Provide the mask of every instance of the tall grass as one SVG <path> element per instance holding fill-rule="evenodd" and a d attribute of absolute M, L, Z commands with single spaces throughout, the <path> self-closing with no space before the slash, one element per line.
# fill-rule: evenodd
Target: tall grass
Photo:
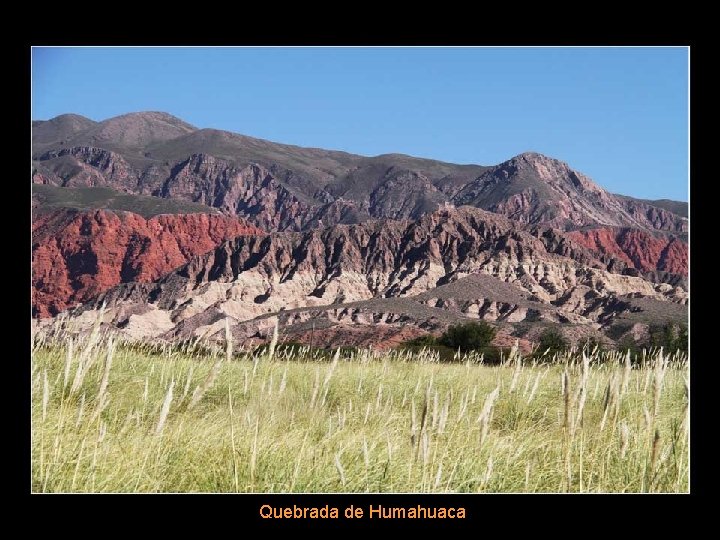
<path fill-rule="evenodd" d="M 589 352 L 554 358 L 555 363 L 531 363 L 514 352 L 502 366 L 484 365 L 478 355 L 459 356 L 456 364 L 441 364 L 432 352 L 357 352 L 343 358 L 338 351 L 329 358 L 306 348 L 271 348 L 254 354 L 232 351 L 230 345 L 140 345 L 109 340 L 96 331 L 86 338 L 37 340 L 32 361 L 32 487 L 35 492 L 674 492 L 688 492 L 687 358 L 646 351 L 634 364 L 624 354 Z"/>

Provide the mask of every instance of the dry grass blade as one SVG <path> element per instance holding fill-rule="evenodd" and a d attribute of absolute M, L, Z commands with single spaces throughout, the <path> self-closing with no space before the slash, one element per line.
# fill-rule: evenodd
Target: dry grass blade
<path fill-rule="evenodd" d="M 102 402 L 102 399 L 105 394 L 106 393 L 109 381 L 109 377 L 113 359 L 114 349 L 114 343 L 112 339 L 108 340 L 107 348 L 106 359 L 104 367 L 103 375 L 98 393 L 98 402 Z"/>
<path fill-rule="evenodd" d="M 66 388 L 69 381 L 72 363 L 73 358 L 74 346 L 74 341 L 72 337 L 68 337 L 66 343 L 66 357 L 63 375 L 63 390 Z"/>
<path fill-rule="evenodd" d="M 329 390 L 329 384 L 334 372 L 337 367 L 339 360 L 340 353 L 340 349 L 338 348 L 335 353 L 333 360 L 329 368 L 325 378 L 323 382 L 322 397 L 320 404 L 320 406 L 324 406 L 326 402 L 327 397 Z"/>
<path fill-rule="evenodd" d="M 621 444 L 620 455 L 621 459 L 625 458 L 629 444 L 630 434 L 630 430 L 626 422 L 624 421 L 620 425 Z"/>
<path fill-rule="evenodd" d="M 342 486 L 345 487 L 346 483 L 345 471 L 341 462 L 339 453 L 338 452 L 335 456 L 334 460 L 337 471 L 338 471 Z"/>
<path fill-rule="evenodd" d="M 420 428 L 421 433 L 425 430 L 427 418 L 428 416 L 428 406 L 429 406 L 428 402 L 429 400 L 427 395 L 426 395 L 424 400 L 423 407 L 421 415 Z"/>
<path fill-rule="evenodd" d="M 76 420 L 75 425 L 76 428 L 80 426 L 81 424 L 84 412 L 85 394 L 86 393 L 83 393 L 80 398 Z"/>
<path fill-rule="evenodd" d="M 667 364 L 666 358 L 663 356 L 662 347 L 655 361 L 655 364 L 653 372 L 653 407 L 652 416 L 654 421 L 657 417 L 660 409 L 660 401 L 663 387 L 663 383 Z"/>
<path fill-rule="evenodd" d="M 575 431 L 578 427 L 582 427 L 583 421 L 583 415 L 587 394 L 587 386 L 590 374 L 590 359 L 586 355 L 584 351 L 582 354 L 582 371 L 580 384 L 577 395 L 575 396 L 576 408 L 576 412 L 573 424 L 572 431 L 573 436 Z"/>
<path fill-rule="evenodd" d="M 429 435 L 427 431 L 423 431 L 421 438 L 421 448 L 423 467 L 427 466 L 429 462 L 430 456 L 430 439 Z"/>
<path fill-rule="evenodd" d="M 437 432 L 440 434 L 444 433 L 449 412 L 449 399 L 445 401 L 445 402 L 440 414 L 440 418 L 438 424 Z"/>
<path fill-rule="evenodd" d="M 621 387 L 621 391 L 622 395 L 627 394 L 631 374 L 632 370 L 631 357 L 630 349 L 626 353 L 624 363 L 623 375 Z"/>
<path fill-rule="evenodd" d="M 329 369 L 323 382 L 323 387 L 327 387 L 338 364 L 339 360 L 340 353 L 340 349 L 338 348 L 335 353 L 331 364 Z"/>
<path fill-rule="evenodd" d="M 563 414 L 563 428 L 569 428 L 571 423 L 571 408 L 570 395 L 571 395 L 569 374 L 568 374 L 567 368 L 563 371 L 562 380 Z"/>
<path fill-rule="evenodd" d="M 287 382 L 287 368 L 286 368 L 283 373 L 280 384 L 279 385 L 278 394 L 282 394 L 285 390 Z"/>
<path fill-rule="evenodd" d="M 174 379 L 172 379 L 170 384 L 163 403 L 157 425 L 155 431 L 155 435 L 157 436 L 161 435 L 165 425 L 170 408 L 173 397 Z"/>
<path fill-rule="evenodd" d="M 187 396 L 192 382 L 192 378 L 194 370 L 195 365 L 191 365 L 189 369 L 187 374 L 186 381 L 183 391 L 183 393 L 180 399 L 182 401 L 183 399 L 184 401 Z"/>
<path fill-rule="evenodd" d="M 268 351 L 268 361 L 271 361 L 273 359 L 276 348 L 278 342 L 279 334 L 279 318 L 276 318 L 275 324 L 273 328 L 273 332 L 271 340 Z"/>
<path fill-rule="evenodd" d="M 492 412 L 494 404 L 500 392 L 500 388 L 498 385 L 486 398 L 480 415 L 478 419 L 480 426 L 480 438 L 479 442 L 481 446 L 486 439 L 492 417 Z"/>
<path fill-rule="evenodd" d="M 442 463 L 440 463 L 437 471 L 433 487 L 433 491 L 437 492 L 442 482 Z"/>
<path fill-rule="evenodd" d="M 518 344 L 518 340 L 516 340 L 511 351 L 508 361 L 509 362 L 514 358 L 515 367 L 511 381 L 509 393 L 513 393 L 515 391 L 522 369 L 522 358 L 517 353 Z"/>
<path fill-rule="evenodd" d="M 43 386 L 42 409 L 42 420 L 45 421 L 47 414 L 47 409 L 49 401 L 49 396 L 50 392 L 48 378 L 47 373 L 47 369 L 43 373 Z"/>
<path fill-rule="evenodd" d="M 205 394 L 213 385 L 221 369 L 223 358 L 219 357 L 211 369 L 203 383 L 196 388 L 188 406 L 188 410 L 192 409 L 201 401 Z"/>
<path fill-rule="evenodd" d="M 658 429 L 656 427 L 652 443 L 649 476 L 650 479 L 648 485 L 651 490 L 653 482 L 654 479 L 657 460 L 659 454 L 660 442 L 660 434 Z"/>
<path fill-rule="evenodd" d="M 234 419 L 234 413 L 233 409 L 232 396 L 229 388 L 228 391 L 228 401 L 230 416 L 231 449 L 232 453 L 233 465 L 233 470 L 234 490 L 237 494 L 239 491 L 238 464 L 237 463 L 237 454 L 235 442 Z"/>
<path fill-rule="evenodd" d="M 310 407 L 314 407 L 317 399 L 318 393 L 320 389 L 320 373 L 318 368 L 315 372 L 315 376 L 310 403 Z M 371 406 L 368 404 L 368 408 Z M 367 422 L 367 415 L 366 420 Z"/>
<path fill-rule="evenodd" d="M 478 491 L 482 491 L 486 488 L 490 481 L 492 474 L 494 462 L 493 464 L 493 458 L 489 457 L 487 462 L 486 469 L 481 480 L 480 487 L 479 485 Z"/>
<path fill-rule="evenodd" d="M 529 406 L 537 392 L 541 380 L 544 375 L 544 373 L 538 373 L 536 377 L 527 399 L 527 403 Z"/>
<path fill-rule="evenodd" d="M 224 325 L 225 331 L 225 347 L 226 361 L 229 362 L 232 360 L 233 348 L 233 342 L 232 335 L 230 329 L 229 320 L 226 316 Z"/>
<path fill-rule="evenodd" d="M 272 360 L 274 356 L 279 336 L 279 318 L 276 318 L 274 327 L 272 337 L 267 349 L 266 357 L 268 362 Z M 255 355 L 253 362 L 253 369 L 252 373 L 254 379 L 260 362 L 260 355 Z"/>
<path fill-rule="evenodd" d="M 253 439 L 250 460 L 250 466 L 251 488 L 254 489 L 256 467 L 257 463 L 258 447 L 259 423 L 259 417 L 257 417 L 255 423 L 254 435 Z"/>

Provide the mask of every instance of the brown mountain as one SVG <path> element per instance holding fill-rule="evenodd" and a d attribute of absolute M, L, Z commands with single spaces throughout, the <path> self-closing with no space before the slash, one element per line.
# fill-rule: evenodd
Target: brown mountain
<path fill-rule="evenodd" d="M 371 218 L 416 219 L 444 205 L 470 205 L 496 212 L 527 224 L 546 224 L 568 230 L 597 225 L 668 231 L 681 234 L 687 231 L 687 220 L 668 210 L 643 201 L 610 194 L 567 164 L 535 153 L 525 153 L 497 166 L 459 165 L 395 154 L 367 157 L 340 152 L 285 145 L 218 130 L 198 129 L 166 113 L 132 113 L 98 123 L 72 114 L 33 124 L 33 182 L 63 187 L 106 187 L 125 193 L 146 195 L 204 204 L 221 210 L 224 214 L 241 216 L 267 231 L 304 230 L 341 223 L 360 223 Z"/>
<path fill-rule="evenodd" d="M 570 168 L 566 163 L 535 153 L 525 153 L 487 171 L 465 187 L 452 198 L 457 204 L 468 204 L 496 212 L 525 223 L 541 223 L 569 230 L 594 224 L 669 231 L 680 233 L 687 232 L 687 221 L 669 211 L 632 198 L 622 198 L 609 193 L 593 182 L 590 178 Z"/>
<path fill-rule="evenodd" d="M 591 335 L 614 339 L 647 324 L 687 320 L 687 222 L 681 202 L 647 201 L 611 194 L 561 161 L 529 151 L 496 166 L 458 165 L 394 154 L 371 157 L 279 144 L 219 130 L 199 129 L 165 113 L 132 113 L 98 123 L 74 114 L 33 123 L 33 301 L 35 314 L 43 318 L 86 302 L 70 316 L 82 327 L 95 318 L 98 308 L 107 302 L 106 322 L 132 338 L 182 339 L 216 335 L 228 317 L 240 345 L 264 339 L 278 319 L 285 339 L 307 342 L 320 339 L 324 344 L 388 345 L 468 319 L 487 319 L 501 326 L 499 340 L 509 344 L 517 337 L 527 346 L 542 326 L 558 322 L 573 341 Z"/>
<path fill-rule="evenodd" d="M 99 307 L 106 303 L 105 322 L 132 338 L 173 340 L 218 335 L 228 317 L 240 345 L 264 338 L 278 317 L 284 337 L 308 338 L 315 333 L 338 342 L 345 334 L 351 342 L 364 344 L 374 336 L 391 336 L 414 331 L 434 331 L 459 320 L 486 319 L 508 327 L 506 333 L 527 333 L 529 327 L 556 322 L 566 323 L 582 335 L 613 327 L 619 320 L 627 324 L 667 320 L 682 320 L 686 315 L 687 290 L 682 278 L 663 283 L 650 281 L 620 259 L 594 253 L 556 229 L 539 226 L 526 226 L 493 213 L 469 207 L 440 209 L 415 221 L 371 220 L 361 224 L 335 226 L 303 232 L 284 232 L 261 236 L 239 236 L 192 260 L 155 283 L 128 283 L 108 290 L 71 314 L 77 325 L 87 325 L 96 318 Z"/>
<path fill-rule="evenodd" d="M 104 210 L 84 211 L 64 209 L 37 212 L 33 223 L 32 276 L 32 302 L 34 316 L 47 317 L 86 301 L 114 286 L 126 282 L 152 282 L 185 263 L 194 256 L 213 249 L 225 240 L 244 234 L 261 234 L 260 230 L 239 218 L 217 215 L 200 214 L 180 215 L 161 215 L 146 219 L 139 215 L 128 212 L 112 212 Z"/>

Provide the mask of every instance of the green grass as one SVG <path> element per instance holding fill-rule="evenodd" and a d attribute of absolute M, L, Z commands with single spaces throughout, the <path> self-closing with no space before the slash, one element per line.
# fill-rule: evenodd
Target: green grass
<path fill-rule="evenodd" d="M 359 353 L 332 361 L 313 360 L 295 349 L 253 358 L 239 353 L 227 361 L 223 350 L 117 344 L 107 372 L 108 344 L 76 343 L 68 356 L 66 343 L 37 342 L 32 360 L 32 488 L 37 492 L 688 492 L 688 462 L 686 362 L 678 356 L 654 367 L 652 359 L 626 373 L 621 356 L 593 357 L 583 385 L 582 362 L 572 364 L 484 366 L 470 356 L 455 364 L 441 364 L 425 353 Z M 72 386 L 81 362 L 88 368 L 74 392 Z M 195 388 L 208 387 L 195 406 L 189 407 Z M 570 391 L 563 393 L 561 382 L 567 368 Z M 165 423 L 158 430 L 163 404 L 168 405 Z M 214 382 L 210 374 L 219 359 L 223 359 Z M 583 387 L 586 395 L 581 422 L 580 413 Z"/>

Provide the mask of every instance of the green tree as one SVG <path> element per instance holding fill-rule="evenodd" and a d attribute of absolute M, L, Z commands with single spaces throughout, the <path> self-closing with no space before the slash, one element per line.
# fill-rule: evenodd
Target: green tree
<path fill-rule="evenodd" d="M 605 344 L 592 335 L 583 343 L 583 347 L 587 353 L 591 353 L 593 351 L 597 348 L 597 352 L 601 353 L 605 351 Z"/>
<path fill-rule="evenodd" d="M 626 334 L 622 339 L 617 342 L 616 346 L 616 350 L 624 352 L 630 351 L 632 356 L 638 353 L 640 349 L 631 334 Z"/>
<path fill-rule="evenodd" d="M 404 344 L 406 345 L 420 347 L 430 347 L 434 346 L 438 344 L 437 338 L 431 334 L 420 336 L 407 341 Z"/>
<path fill-rule="evenodd" d="M 657 325 L 650 328 L 650 336 L 648 346 L 658 348 L 663 347 L 666 352 L 672 352 L 679 350 L 687 352 L 688 348 L 688 330 L 686 325 L 677 325 L 670 323 L 661 326 Z"/>
<path fill-rule="evenodd" d="M 496 335 L 496 329 L 483 320 L 479 322 L 472 322 L 450 326 L 440 338 L 439 343 L 456 350 L 459 349 L 463 352 L 467 352 L 473 350 L 480 350 L 488 347 Z"/>
<path fill-rule="evenodd" d="M 561 333 L 557 330 L 549 327 L 548 329 L 544 330 L 540 336 L 539 341 L 538 353 L 542 354 L 549 350 L 548 354 L 552 354 L 564 351 L 569 348 L 569 343 Z"/>
<path fill-rule="evenodd" d="M 677 346 L 679 349 L 685 352 L 688 352 L 689 338 L 687 325 L 681 325 L 678 333 Z"/>

